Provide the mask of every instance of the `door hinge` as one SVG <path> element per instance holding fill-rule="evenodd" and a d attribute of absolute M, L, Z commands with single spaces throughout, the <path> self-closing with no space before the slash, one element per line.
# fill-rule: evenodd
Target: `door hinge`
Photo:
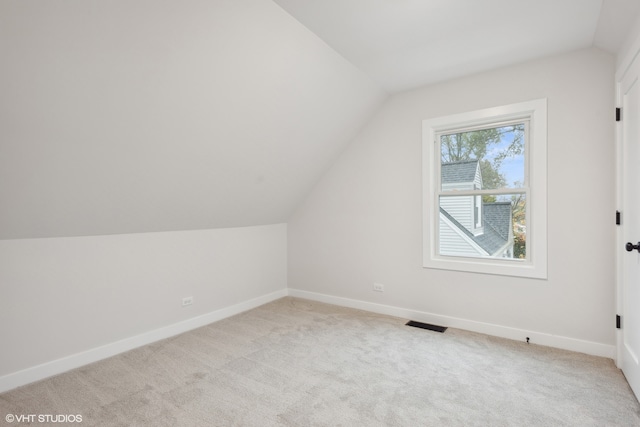
<path fill-rule="evenodd" d="M 616 315 L 616 327 L 617 329 L 621 329 L 621 317 L 620 315 Z"/>
<path fill-rule="evenodd" d="M 616 211 L 616 225 L 621 225 L 621 215 L 620 211 Z"/>
<path fill-rule="evenodd" d="M 621 120 L 621 108 L 616 108 L 615 117 L 616 115 L 616 122 L 622 121 Z"/>

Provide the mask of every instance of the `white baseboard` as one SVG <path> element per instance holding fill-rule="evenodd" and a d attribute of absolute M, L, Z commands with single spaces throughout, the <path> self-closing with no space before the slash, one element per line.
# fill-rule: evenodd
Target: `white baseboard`
<path fill-rule="evenodd" d="M 561 336 L 475 321 L 386 305 L 328 295 L 289 288 L 287 293 L 291 296 L 347 307 L 428 323 L 466 330 L 519 341 L 524 341 L 526 337 L 530 337 L 530 343 L 584 353 L 592 355 L 614 359 L 616 355 L 616 346 L 604 344 Z"/>
<path fill-rule="evenodd" d="M 0 377 L 0 393 L 65 372 L 145 345 L 183 333 L 243 312 L 260 306 L 288 295 L 287 288 L 249 300 L 174 324 L 102 346 L 29 368 Z"/>
<path fill-rule="evenodd" d="M 608 345 L 566 337 L 508 327 L 386 305 L 293 289 L 283 289 L 278 291 L 211 312 L 203 315 L 132 337 L 39 365 L 0 377 L 0 393 L 74 369 L 136 348 L 192 330 L 260 306 L 286 296 L 296 297 L 408 319 L 476 332 L 521 341 L 530 336 L 530 343 L 569 350 L 614 359 L 616 354 L 616 345 Z"/>

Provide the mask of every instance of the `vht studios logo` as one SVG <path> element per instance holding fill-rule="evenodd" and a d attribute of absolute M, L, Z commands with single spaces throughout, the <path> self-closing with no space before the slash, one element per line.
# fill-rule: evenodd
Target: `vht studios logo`
<path fill-rule="evenodd" d="M 9 423 L 32 423 L 36 422 L 41 423 L 82 423 L 82 415 L 66 414 L 6 414 L 5 421 Z"/>

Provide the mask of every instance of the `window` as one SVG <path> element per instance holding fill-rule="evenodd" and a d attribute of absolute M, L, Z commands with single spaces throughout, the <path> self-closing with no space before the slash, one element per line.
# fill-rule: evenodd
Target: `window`
<path fill-rule="evenodd" d="M 546 100 L 544 99 L 426 120 L 423 123 L 424 237 L 424 267 L 537 278 L 546 278 Z"/>

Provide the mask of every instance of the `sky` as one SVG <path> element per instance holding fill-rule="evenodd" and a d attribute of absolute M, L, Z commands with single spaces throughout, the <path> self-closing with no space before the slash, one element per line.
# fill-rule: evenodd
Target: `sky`
<path fill-rule="evenodd" d="M 524 154 L 520 154 L 520 155 L 509 157 L 503 160 L 501 167 L 499 171 L 506 179 L 508 187 L 514 187 L 514 182 L 518 181 L 524 184 Z M 488 149 L 485 159 L 491 161 L 492 163 L 496 156 L 502 152 L 512 143 L 515 134 L 513 131 L 504 133 L 500 143 L 493 145 Z"/>

